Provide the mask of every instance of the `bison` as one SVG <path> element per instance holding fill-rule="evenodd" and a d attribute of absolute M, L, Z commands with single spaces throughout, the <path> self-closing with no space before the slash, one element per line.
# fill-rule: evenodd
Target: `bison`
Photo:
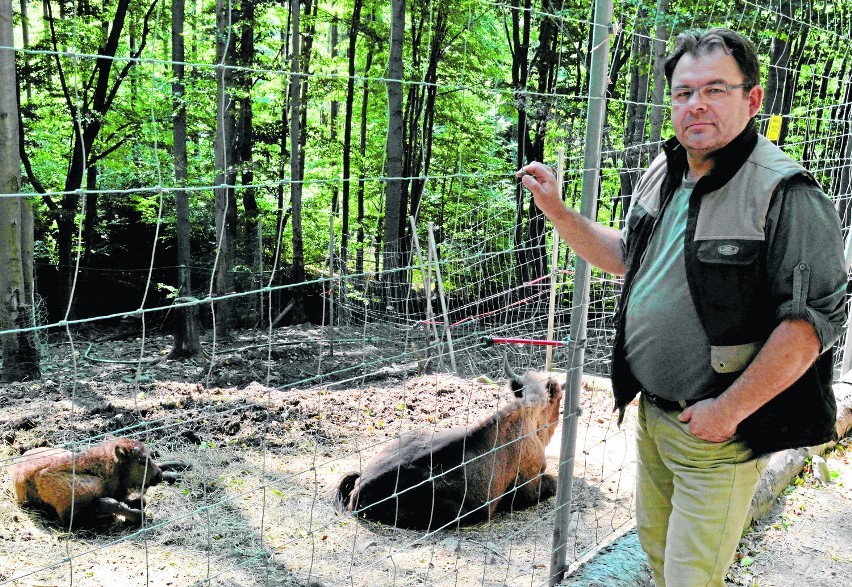
<path fill-rule="evenodd" d="M 360 473 L 354 472 L 344 476 L 333 491 L 332 497 L 338 511 L 355 513 L 370 520 L 403 528 L 422 530 L 439 529 L 452 523 L 469 524 L 489 519 L 499 510 L 521 509 L 553 496 L 556 490 L 556 477 L 544 473 L 546 466 L 545 448 L 555 432 L 563 390 L 561 383 L 541 372 L 528 372 L 521 376 L 511 374 L 509 386 L 515 397 L 503 408 L 474 426 L 461 426 L 439 431 L 415 430 L 404 433 L 387 445 L 365 465 Z"/>
<path fill-rule="evenodd" d="M 141 523 L 143 518 L 142 505 L 143 495 L 147 487 L 159 484 L 162 480 L 173 481 L 178 477 L 168 469 L 186 468 L 182 463 L 172 462 L 159 465 L 154 462 L 142 442 L 128 438 L 115 438 L 100 443 L 83 452 L 75 453 L 65 450 L 44 447 L 28 450 L 14 466 L 12 473 L 18 504 L 35 506 L 49 511 L 53 510 L 64 525 L 69 527 L 73 517 L 84 524 L 117 514 L 134 523 Z"/>

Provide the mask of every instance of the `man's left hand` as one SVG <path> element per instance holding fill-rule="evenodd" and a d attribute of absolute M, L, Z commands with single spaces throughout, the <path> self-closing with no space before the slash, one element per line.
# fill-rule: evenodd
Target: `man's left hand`
<path fill-rule="evenodd" d="M 677 418 L 682 422 L 689 423 L 689 431 L 696 437 L 709 442 L 720 443 L 729 440 L 736 432 L 738 422 L 733 421 L 725 411 L 717 408 L 715 399 L 705 399 L 684 409 Z"/>

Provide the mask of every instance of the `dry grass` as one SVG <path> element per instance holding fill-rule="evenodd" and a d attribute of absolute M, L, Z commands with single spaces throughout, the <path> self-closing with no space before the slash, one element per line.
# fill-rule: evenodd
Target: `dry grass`
<path fill-rule="evenodd" d="M 17 508 L 9 480 L 10 466 L 23 449 L 60 434 L 60 428 L 46 429 L 67 415 L 66 405 L 50 396 L 28 397 L 18 415 L 5 421 L 6 429 L 27 419 L 26 409 L 40 411 L 36 427 L 19 427 L 0 447 L 3 481 L 0 503 L 0 581 L 18 585 L 74 585 L 80 587 L 107 585 L 310 585 L 536 585 L 547 584 L 555 503 L 551 500 L 529 510 L 499 516 L 489 523 L 425 534 L 368 523 L 335 512 L 328 496 L 343 473 L 356 469 L 396 433 L 418 426 L 444 427 L 480 419 L 507 400 L 503 390 L 493 383 L 435 374 L 377 386 L 280 392 L 255 384 L 239 389 L 203 390 L 191 385 L 162 383 L 149 386 L 143 396 L 105 398 L 114 411 L 126 403 L 158 425 L 148 427 L 147 441 L 162 460 L 180 459 L 194 464 L 178 484 L 153 487 L 148 491 L 147 520 L 143 529 L 117 524 L 99 532 L 75 531 L 69 534 L 33 512 Z M 616 430 L 606 383 L 591 379 L 583 393 L 576 454 L 572 527 L 568 547 L 569 562 L 624 526 L 632 518 L 632 443 Z M 109 426 L 116 416 L 101 409 L 88 420 L 92 433 Z M 547 450 L 550 473 L 557 473 L 560 430 Z M 85 417 L 74 422 L 82 430 Z"/>

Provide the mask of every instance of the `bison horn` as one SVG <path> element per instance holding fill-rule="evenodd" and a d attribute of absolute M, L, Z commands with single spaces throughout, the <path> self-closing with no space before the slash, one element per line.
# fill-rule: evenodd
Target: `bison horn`
<path fill-rule="evenodd" d="M 519 375 L 511 369 L 508 358 L 508 354 L 504 353 L 504 370 L 507 377 L 514 380 L 520 379 L 520 375 Z"/>

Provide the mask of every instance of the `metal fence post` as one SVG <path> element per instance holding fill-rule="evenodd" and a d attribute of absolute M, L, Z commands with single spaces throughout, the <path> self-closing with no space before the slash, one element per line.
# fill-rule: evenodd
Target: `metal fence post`
<path fill-rule="evenodd" d="M 570 358 L 568 376 L 566 383 L 567 391 L 562 421 L 563 427 L 561 441 L 556 500 L 556 508 L 551 559 L 549 586 L 557 585 L 564 578 L 566 567 L 567 534 L 569 529 L 572 486 L 575 456 L 578 412 L 583 369 L 591 271 L 590 266 L 581 257 L 576 257 L 573 305 L 571 316 L 569 351 Z M 581 213 L 586 217 L 596 221 L 597 201 L 599 185 L 602 129 L 605 117 L 606 89 L 609 55 L 610 31 L 613 13 L 613 0 L 596 0 L 592 36 L 592 49 L 589 80 L 589 89 L 582 189 Z"/>
<path fill-rule="evenodd" d="M 553 237 L 551 256 L 551 276 L 549 298 L 549 304 L 546 340 L 550 341 L 554 340 L 555 322 L 556 292 L 560 273 L 558 264 L 559 254 L 559 236 L 554 226 L 552 239 Z M 565 152 L 564 147 L 558 147 L 557 177 L 557 181 L 560 197 L 562 197 L 562 186 L 564 174 L 564 168 Z M 553 345 L 546 348 L 545 370 L 549 372 L 552 370 Z"/>

